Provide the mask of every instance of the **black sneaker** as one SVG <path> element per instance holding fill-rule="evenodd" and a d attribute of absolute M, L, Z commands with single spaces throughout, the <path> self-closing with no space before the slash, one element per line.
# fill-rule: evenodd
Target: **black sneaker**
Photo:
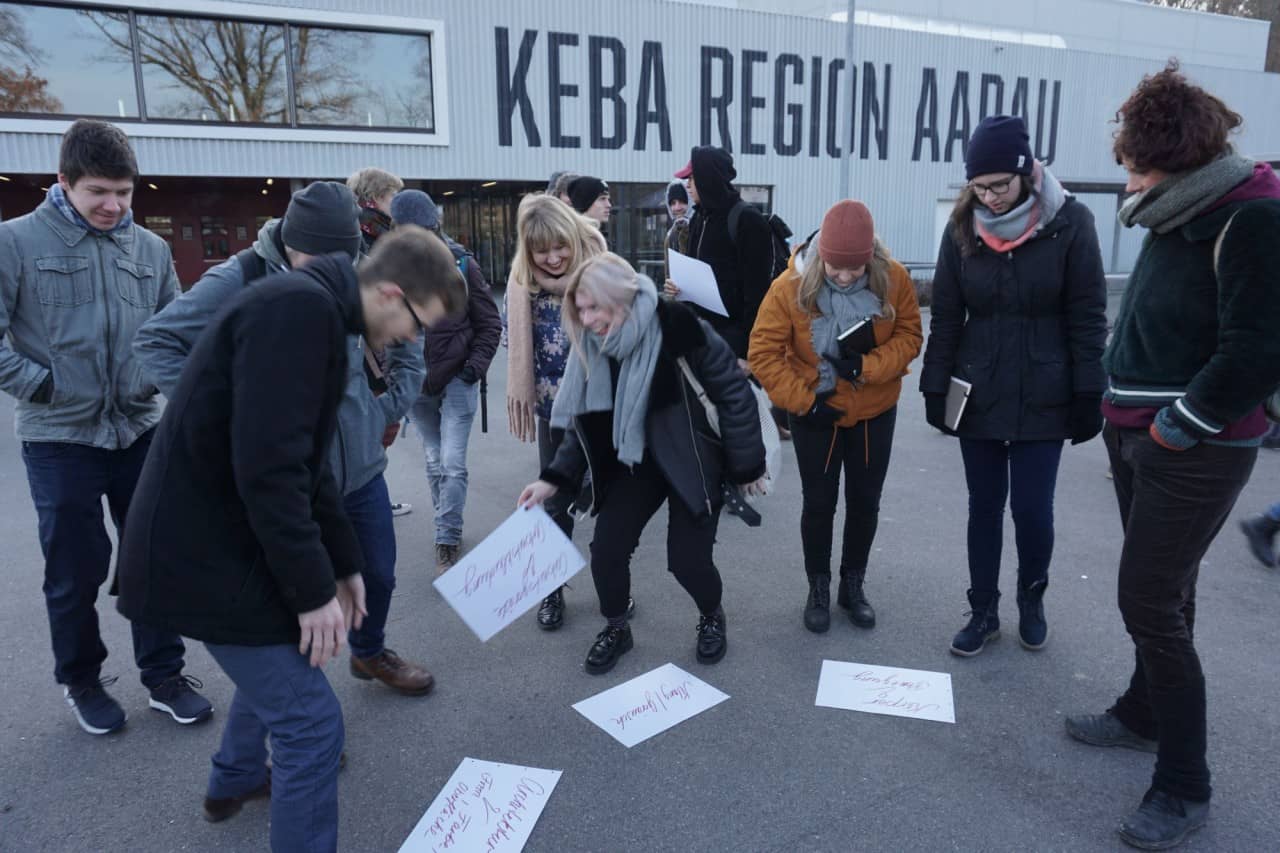
<path fill-rule="evenodd" d="M 1204 826 L 1208 820 L 1209 802 L 1198 802 L 1186 800 L 1160 790 L 1152 789 L 1146 793 L 1140 806 L 1124 820 L 1118 830 L 1121 839 L 1129 845 L 1146 850 L 1162 850 L 1177 846 L 1192 832 Z"/>
<path fill-rule="evenodd" d="M 1158 741 L 1143 737 L 1129 728 L 1112 713 L 1075 715 L 1067 717 L 1065 721 L 1066 732 L 1073 738 L 1089 745 L 1104 747 L 1123 747 L 1149 753 L 1158 753 Z"/>
<path fill-rule="evenodd" d="M 727 649 L 726 626 L 726 620 L 723 608 L 718 608 L 713 614 L 700 616 L 697 628 L 697 636 L 696 657 L 699 662 L 705 664 L 715 664 L 723 658 Z"/>
<path fill-rule="evenodd" d="M 150 690 L 149 707 L 167 713 L 179 724 L 188 725 L 199 723 L 209 719 L 213 712 L 212 704 L 194 689 L 204 687 L 201 681 L 189 675 L 178 674 L 168 678 Z"/>
<path fill-rule="evenodd" d="M 64 698 L 72 710 L 81 728 L 90 734 L 103 735 L 117 731 L 125 725 L 127 717 L 122 707 L 106 692 L 105 688 L 115 683 L 117 679 L 112 677 L 80 685 L 64 685 Z"/>
<path fill-rule="evenodd" d="M 633 648 L 633 637 L 629 626 L 623 627 L 606 626 L 597 636 L 588 653 L 584 666 L 587 672 L 594 675 L 606 673 L 614 667 L 620 657 Z"/>

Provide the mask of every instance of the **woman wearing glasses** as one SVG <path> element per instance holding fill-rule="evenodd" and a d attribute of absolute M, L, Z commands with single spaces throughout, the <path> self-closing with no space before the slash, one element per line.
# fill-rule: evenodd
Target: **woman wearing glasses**
<path fill-rule="evenodd" d="M 963 656 L 977 655 L 998 633 L 999 576 L 1005 503 L 1010 497 L 1018 555 L 1017 596 L 1020 640 L 1025 649 L 1042 649 L 1049 633 L 1042 604 L 1054 542 L 1053 499 L 1063 441 L 1079 444 L 1098 435 L 1102 425 L 1100 402 L 1105 385 L 1101 361 L 1106 332 L 1106 285 L 1092 213 L 1068 195 L 1044 165 L 1033 158 L 1024 121 L 1016 116 L 994 116 L 983 119 L 970 138 L 965 156 L 967 185 L 958 199 L 941 243 L 933 287 L 930 330 L 921 378 L 928 423 L 959 438 L 969 494 L 968 544 L 970 620 L 952 641 L 951 652 Z M 973 385 L 959 424 L 946 424 L 947 394 L 954 376 Z"/>

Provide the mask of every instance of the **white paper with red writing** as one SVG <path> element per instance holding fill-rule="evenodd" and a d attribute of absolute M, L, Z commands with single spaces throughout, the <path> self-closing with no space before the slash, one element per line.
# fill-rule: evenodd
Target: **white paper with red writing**
<path fill-rule="evenodd" d="M 561 776 L 561 772 L 465 758 L 401 847 L 399 853 L 435 853 L 439 851 L 457 851 L 461 853 L 516 853 L 523 849 L 539 817 Z"/>
<path fill-rule="evenodd" d="M 585 559 L 540 506 L 529 509 L 519 509 L 443 575 L 434 581 L 434 585 L 481 641 L 486 641 L 530 609 L 585 566 Z"/>
<path fill-rule="evenodd" d="M 887 715 L 915 718 L 955 724 L 955 714 L 950 674 L 847 662 L 823 660 L 815 705 Z"/>
<path fill-rule="evenodd" d="M 668 664 L 573 705 L 575 710 L 629 748 L 662 732 L 726 700 L 729 696 L 672 664 Z"/>

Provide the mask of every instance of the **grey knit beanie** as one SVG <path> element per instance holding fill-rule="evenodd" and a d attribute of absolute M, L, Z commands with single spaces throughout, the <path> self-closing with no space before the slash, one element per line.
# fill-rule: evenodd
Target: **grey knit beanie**
<path fill-rule="evenodd" d="M 361 247 L 361 233 L 359 225 L 359 213 L 354 194 L 344 184 L 332 181 L 317 181 L 293 195 L 284 215 L 281 227 L 281 237 L 286 247 L 311 255 L 320 255 L 340 251 L 346 252 L 355 260 Z"/>
<path fill-rule="evenodd" d="M 391 218 L 396 225 L 407 224 L 416 225 L 434 231 L 440 227 L 440 211 L 428 194 L 415 188 L 401 191 L 394 196 L 390 204 Z"/>

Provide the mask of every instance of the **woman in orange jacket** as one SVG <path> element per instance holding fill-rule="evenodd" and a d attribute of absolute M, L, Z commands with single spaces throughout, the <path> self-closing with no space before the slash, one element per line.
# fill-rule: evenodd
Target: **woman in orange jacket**
<path fill-rule="evenodd" d="M 843 466 L 846 509 L 837 601 L 857 627 L 873 628 L 876 614 L 863 593 L 865 570 L 877 526 L 880 496 L 887 471 L 902 377 L 922 347 L 921 319 L 914 286 L 906 270 L 875 237 L 872 216 L 863 203 L 845 199 L 826 213 L 820 230 L 795 252 L 787 269 L 773 283 L 760 308 L 750 339 L 749 365 L 775 404 L 788 411 L 802 486 L 801 540 L 810 590 L 804 613 L 805 628 L 817 633 L 828 631 L 833 527 Z M 857 333 L 841 344 L 840 336 L 867 319 L 872 332 L 860 346 Z"/>

